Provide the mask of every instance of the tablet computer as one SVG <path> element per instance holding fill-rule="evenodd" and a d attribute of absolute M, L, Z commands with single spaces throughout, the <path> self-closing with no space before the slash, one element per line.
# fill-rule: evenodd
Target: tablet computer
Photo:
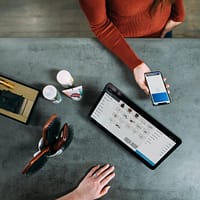
<path fill-rule="evenodd" d="M 133 154 L 147 166 L 151 169 L 154 169 L 174 151 L 181 143 L 181 139 L 174 134 L 164 126 L 146 112 L 127 97 L 116 87 L 112 84 L 108 83 L 103 90 L 101 94 L 96 103 L 89 114 L 91 120 L 100 127 L 120 142 L 124 146 L 128 148 Z"/>

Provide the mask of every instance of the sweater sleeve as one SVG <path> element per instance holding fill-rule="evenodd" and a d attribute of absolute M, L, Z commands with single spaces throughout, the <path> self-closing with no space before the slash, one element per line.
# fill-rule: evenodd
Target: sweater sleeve
<path fill-rule="evenodd" d="M 89 22 L 91 29 L 94 33 L 100 42 L 107 48 L 132 70 L 138 65 L 142 63 L 143 61 L 138 58 L 138 57 L 128 44 L 120 32 L 107 16 L 106 11 L 106 0 L 79 0 L 81 7 L 87 18 Z"/>
<path fill-rule="evenodd" d="M 183 0 L 176 0 L 174 4 L 172 6 L 171 19 L 177 22 L 183 22 L 185 17 L 184 3 Z"/>

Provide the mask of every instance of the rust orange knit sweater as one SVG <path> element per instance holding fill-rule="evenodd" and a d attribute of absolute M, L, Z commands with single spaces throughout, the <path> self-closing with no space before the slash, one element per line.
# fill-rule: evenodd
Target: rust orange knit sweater
<path fill-rule="evenodd" d="M 173 5 L 167 4 L 163 6 L 159 5 L 153 16 L 150 16 L 150 8 L 152 4 L 153 0 L 79 0 L 81 6 L 89 22 L 90 26 L 96 37 L 124 63 L 132 70 L 135 67 L 143 62 L 130 47 L 124 38 L 125 37 L 160 37 L 161 33 L 169 19 L 173 19 L 175 21 L 180 22 L 184 20 L 184 11 L 183 0 L 177 0 Z"/>

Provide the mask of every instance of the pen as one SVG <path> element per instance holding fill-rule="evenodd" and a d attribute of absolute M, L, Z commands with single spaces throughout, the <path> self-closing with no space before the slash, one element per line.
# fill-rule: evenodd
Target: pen
<path fill-rule="evenodd" d="M 6 87 L 13 89 L 14 87 L 15 86 L 11 84 L 4 80 L 0 79 L 0 84 L 4 85 Z"/>

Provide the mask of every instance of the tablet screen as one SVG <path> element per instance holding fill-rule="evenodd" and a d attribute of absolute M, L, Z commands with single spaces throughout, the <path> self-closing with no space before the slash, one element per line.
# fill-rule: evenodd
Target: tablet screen
<path fill-rule="evenodd" d="M 108 84 L 105 88 L 100 98 L 91 113 L 90 116 L 94 121 L 106 130 L 132 150 L 139 157 L 151 168 L 155 168 L 162 159 L 172 150 L 180 143 L 180 139 L 178 138 L 168 130 L 160 124 L 132 102 L 125 97 L 117 88 L 110 84 Z"/>

